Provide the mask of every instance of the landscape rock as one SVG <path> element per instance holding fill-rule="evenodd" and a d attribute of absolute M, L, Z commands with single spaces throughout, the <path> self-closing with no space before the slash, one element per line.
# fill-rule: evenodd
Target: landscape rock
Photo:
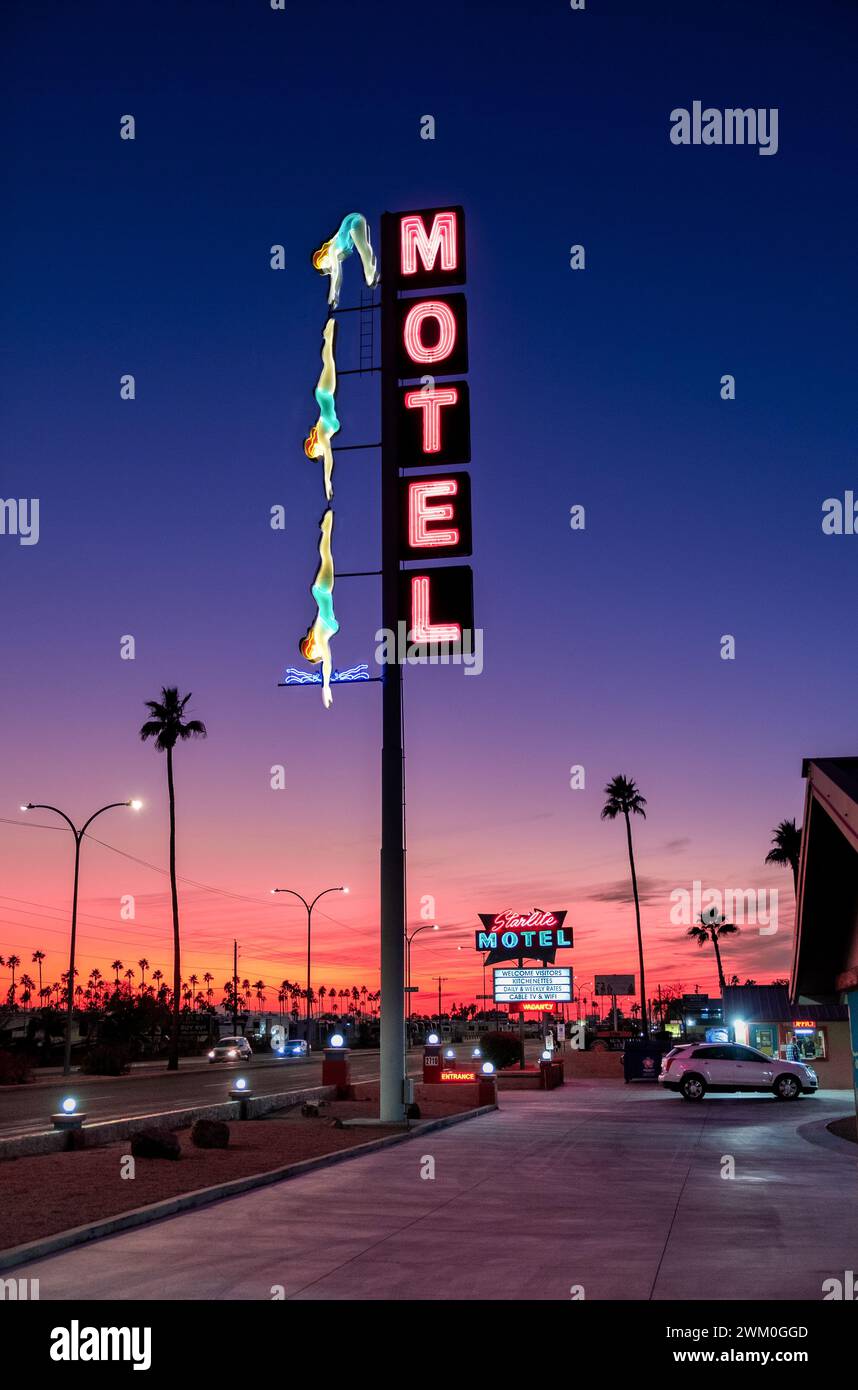
<path fill-rule="evenodd" d="M 229 1125 L 223 1121 L 204 1119 L 198 1119 L 194 1124 L 191 1131 L 191 1141 L 194 1146 L 203 1149 L 226 1149 L 229 1145 L 230 1134 Z"/>
<path fill-rule="evenodd" d="M 181 1156 L 181 1148 L 180 1143 L 176 1135 L 169 1131 L 156 1129 L 146 1129 L 133 1136 L 131 1142 L 131 1153 L 136 1158 L 149 1158 L 178 1160 Z"/>

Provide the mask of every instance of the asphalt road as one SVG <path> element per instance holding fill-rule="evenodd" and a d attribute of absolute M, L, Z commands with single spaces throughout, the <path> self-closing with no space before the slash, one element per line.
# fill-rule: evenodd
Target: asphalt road
<path fill-rule="evenodd" d="M 231 1081 L 238 1074 L 252 1079 L 254 1094 L 263 1095 L 321 1085 L 321 1053 L 307 1059 L 260 1057 L 247 1064 L 211 1064 L 205 1059 L 184 1060 L 178 1072 L 167 1072 L 164 1066 L 134 1070 L 123 1078 L 72 1077 L 66 1080 L 59 1076 L 38 1080 L 31 1085 L 0 1090 L 0 1138 L 50 1130 L 50 1114 L 58 1109 L 61 1098 L 73 1094 L 91 1122 L 161 1113 L 197 1104 L 214 1104 L 227 1099 Z M 352 1052 L 352 1075 L 355 1080 L 370 1080 L 379 1077 L 379 1053 L 374 1050 Z M 418 1053 L 414 1051 L 409 1069 L 413 1074 L 418 1064 Z"/>

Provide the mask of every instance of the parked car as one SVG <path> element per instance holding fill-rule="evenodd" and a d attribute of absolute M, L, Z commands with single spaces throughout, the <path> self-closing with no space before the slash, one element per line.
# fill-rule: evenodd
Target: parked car
<path fill-rule="evenodd" d="M 253 1055 L 251 1045 L 245 1037 L 227 1037 L 219 1040 L 208 1053 L 209 1062 L 231 1062 L 251 1059 Z"/>
<path fill-rule="evenodd" d="M 815 1071 L 806 1063 L 788 1062 L 773 1058 L 750 1047 L 737 1044 L 685 1044 L 672 1049 L 663 1059 L 659 1081 L 666 1089 L 680 1093 L 685 1100 L 701 1101 L 707 1092 L 752 1092 L 773 1093 L 778 1100 L 794 1100 L 803 1094 L 816 1092 L 818 1081 Z"/>
<path fill-rule="evenodd" d="M 303 1039 L 287 1039 L 285 1042 L 279 1045 L 274 1049 L 277 1056 L 283 1057 L 298 1056 L 305 1056 L 310 1052 L 310 1047 L 307 1041 Z"/>

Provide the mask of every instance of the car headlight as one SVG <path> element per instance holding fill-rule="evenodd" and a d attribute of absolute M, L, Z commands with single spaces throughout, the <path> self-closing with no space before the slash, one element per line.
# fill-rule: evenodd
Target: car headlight
<path fill-rule="evenodd" d="M 236 1049 L 229 1049 L 227 1054 L 229 1058 L 234 1058 L 238 1055 Z"/>
<path fill-rule="evenodd" d="M 213 1051 L 209 1051 L 208 1056 L 209 1059 L 214 1059 L 216 1053 L 212 1050 Z"/>

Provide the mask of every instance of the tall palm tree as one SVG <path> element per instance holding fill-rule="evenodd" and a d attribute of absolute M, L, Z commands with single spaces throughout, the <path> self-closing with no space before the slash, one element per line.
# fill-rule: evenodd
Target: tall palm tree
<path fill-rule="evenodd" d="M 39 979 L 39 997 L 41 997 L 43 985 L 42 974 L 42 963 L 45 959 L 45 953 L 38 949 L 32 953 L 32 962 L 37 964 Z"/>
<path fill-rule="evenodd" d="M 801 827 L 797 827 L 794 819 L 781 821 L 775 828 L 772 835 L 772 848 L 766 856 L 765 862 L 791 868 L 793 876 L 795 894 L 797 898 L 799 864 L 802 832 Z"/>
<path fill-rule="evenodd" d="M 16 969 L 21 963 L 20 959 L 15 953 L 6 958 L 6 965 L 10 967 L 11 971 L 11 985 L 7 996 L 7 1000 L 10 1005 L 14 1007 L 16 1000 L 16 984 L 15 973 Z"/>
<path fill-rule="evenodd" d="M 116 959 L 111 966 L 115 973 L 115 984 L 118 991 L 120 985 L 119 972 L 124 968 L 122 960 Z"/>
<path fill-rule="evenodd" d="M 641 1017 L 642 1031 L 645 1038 L 648 1034 L 643 951 L 639 898 L 630 819 L 632 814 L 646 818 L 645 810 L 646 800 L 641 794 L 634 780 L 618 774 L 606 785 L 604 792 L 607 799 L 601 811 L 601 818 L 613 820 L 622 814 L 625 822 L 635 910 L 639 957 Z"/>
<path fill-rule="evenodd" d="M 141 994 L 145 992 L 145 973 L 149 966 L 149 962 L 147 958 L 142 958 L 138 961 L 138 965 L 141 969 L 141 977 L 140 990 Z"/>
<path fill-rule="evenodd" d="M 721 959 L 719 940 L 725 936 L 737 934 L 739 929 L 736 925 L 725 922 L 713 908 L 701 913 L 697 923 L 689 928 L 686 934 L 697 942 L 701 948 L 710 941 L 715 951 L 719 982 L 723 999 L 726 982 Z"/>
<path fill-rule="evenodd" d="M 144 702 L 151 715 L 139 730 L 142 741 L 152 738 L 158 750 L 166 752 L 170 829 L 169 857 L 174 945 L 174 972 L 172 1029 L 168 1070 L 178 1070 L 181 993 L 180 933 L 175 852 L 176 844 L 175 797 L 173 770 L 173 751 L 176 743 L 194 737 L 206 737 L 206 727 L 199 719 L 185 720 L 184 714 L 191 695 L 180 697 L 177 687 L 164 687 L 161 692 L 161 700 Z"/>

